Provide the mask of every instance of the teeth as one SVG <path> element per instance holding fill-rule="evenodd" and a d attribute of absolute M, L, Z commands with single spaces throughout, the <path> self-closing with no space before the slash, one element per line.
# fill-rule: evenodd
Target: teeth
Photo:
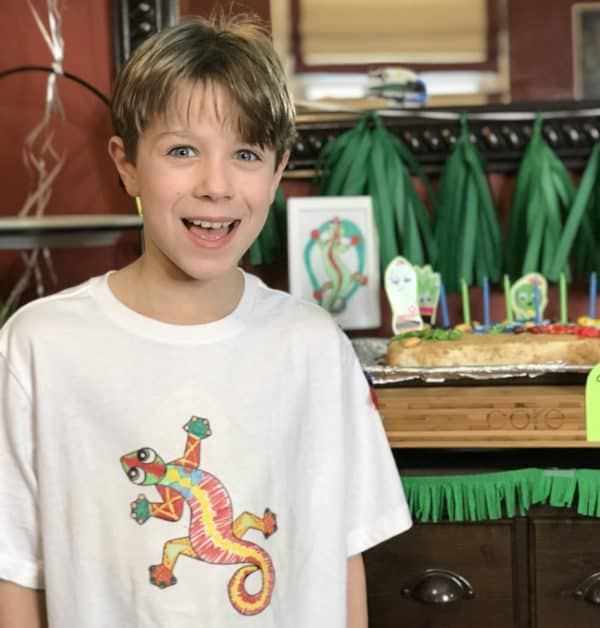
<path fill-rule="evenodd" d="M 215 229 L 228 228 L 232 225 L 234 221 L 220 222 L 202 221 L 198 220 L 189 219 L 185 221 L 194 226 L 203 228 L 208 229 Z"/>

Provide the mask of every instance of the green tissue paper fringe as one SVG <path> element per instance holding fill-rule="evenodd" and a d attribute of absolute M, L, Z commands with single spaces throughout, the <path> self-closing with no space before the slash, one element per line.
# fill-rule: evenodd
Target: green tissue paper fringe
<path fill-rule="evenodd" d="M 482 286 L 485 276 L 492 282 L 499 282 L 501 273 L 503 248 L 500 227 L 485 174 L 485 165 L 483 157 L 470 138 L 466 115 L 462 113 L 459 135 L 441 173 L 435 225 L 435 237 L 438 249 L 438 263 L 436 268 L 441 274 L 447 292 L 459 292 L 463 278 L 468 286 L 477 283 Z"/>
<path fill-rule="evenodd" d="M 506 269 L 511 278 L 515 279 L 527 273 L 539 272 L 549 280 L 558 281 L 561 271 L 570 276 L 568 265 L 564 254 L 559 264 L 556 263 L 557 248 L 563 232 L 563 224 L 575 197 L 575 186 L 566 168 L 547 143 L 543 136 L 543 119 L 539 113 L 534 122 L 531 139 L 524 153 L 516 179 L 507 239 Z M 585 255 L 589 251 L 588 236 L 583 233 L 581 242 L 585 247 Z"/>
<path fill-rule="evenodd" d="M 286 207 L 286 203 L 283 193 L 279 187 L 276 191 L 274 200 L 270 207 L 266 222 L 257 239 L 254 241 L 249 250 L 249 260 L 252 265 L 257 265 L 273 263 L 282 258 L 287 246 Z"/>
<path fill-rule="evenodd" d="M 408 504 L 413 518 L 422 522 L 437 522 L 444 521 L 461 522 L 493 520 L 526 514 L 530 507 L 540 504 L 548 504 L 555 507 L 577 507 L 577 514 L 600 518 L 600 470 L 584 469 L 562 470 L 549 470 L 532 468 L 484 474 L 419 477 L 402 476 L 402 481 Z"/>
<path fill-rule="evenodd" d="M 374 216 L 380 244 L 380 264 L 383 272 L 392 259 L 403 254 L 412 264 L 422 265 L 428 262 L 435 266 L 437 256 L 429 212 L 413 186 L 411 174 L 419 177 L 430 200 L 434 204 L 432 188 L 417 161 L 401 139 L 391 134 L 385 127 L 380 117 L 373 111 L 364 112 L 359 121 L 353 128 L 327 143 L 319 154 L 316 166 L 317 176 L 315 182 L 320 194 L 328 196 L 345 196 L 368 195 L 372 197 Z"/>
<path fill-rule="evenodd" d="M 560 276 L 561 269 L 567 268 L 572 257 L 577 278 L 586 278 L 592 271 L 600 272 L 600 249 L 596 243 L 600 243 L 600 142 L 596 142 L 593 148 L 568 215 L 564 228 L 556 250 L 554 260 L 550 268 L 549 277 L 553 279 Z"/>

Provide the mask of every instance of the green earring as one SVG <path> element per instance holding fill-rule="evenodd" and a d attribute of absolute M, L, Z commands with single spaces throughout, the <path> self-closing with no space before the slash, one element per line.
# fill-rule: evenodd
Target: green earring
<path fill-rule="evenodd" d="M 140 196 L 136 196 L 135 199 L 136 206 L 138 214 L 143 217 L 142 201 Z"/>

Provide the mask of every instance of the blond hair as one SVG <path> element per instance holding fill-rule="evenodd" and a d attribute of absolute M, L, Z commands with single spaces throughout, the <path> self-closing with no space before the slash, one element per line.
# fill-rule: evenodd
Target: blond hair
<path fill-rule="evenodd" d="M 220 16 L 209 20 L 199 17 L 186 18 L 176 25 L 161 31 L 150 37 L 137 48 L 116 77 L 111 104 L 114 132 L 123 139 L 127 159 L 135 164 L 139 137 L 154 119 L 165 117 L 185 87 L 210 84 L 216 84 L 228 93 L 237 109 L 237 130 L 242 141 L 274 150 L 278 165 L 285 151 L 291 149 L 295 136 L 295 111 L 286 85 L 285 76 L 281 63 L 263 26 L 248 16 Z"/>

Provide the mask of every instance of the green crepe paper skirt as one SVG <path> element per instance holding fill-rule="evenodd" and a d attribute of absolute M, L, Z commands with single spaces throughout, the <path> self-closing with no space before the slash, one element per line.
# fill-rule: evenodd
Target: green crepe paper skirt
<path fill-rule="evenodd" d="M 557 507 L 576 507 L 578 514 L 600 518 L 600 470 L 583 469 L 561 470 L 549 470 L 534 468 L 480 474 L 420 477 L 403 476 L 402 481 L 411 513 L 415 520 L 423 522 L 451 521 L 455 522 L 492 520 L 526 514 L 531 506 L 545 504 Z"/>

